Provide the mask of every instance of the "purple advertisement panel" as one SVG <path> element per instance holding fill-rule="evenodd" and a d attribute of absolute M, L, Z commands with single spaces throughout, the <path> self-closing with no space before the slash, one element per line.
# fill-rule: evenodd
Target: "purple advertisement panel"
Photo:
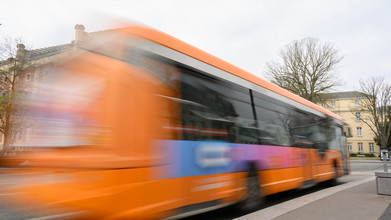
<path fill-rule="evenodd" d="M 153 142 L 168 157 L 166 161 L 170 166 L 169 171 L 163 174 L 159 174 L 158 179 L 174 178 L 190 176 L 196 176 L 217 174 L 246 171 L 249 162 L 254 162 L 258 170 L 276 169 L 280 169 L 299 166 L 302 166 L 303 162 L 301 158 L 301 149 L 290 147 L 271 146 L 261 145 L 235 144 L 218 141 L 184 141 L 162 140 Z"/>

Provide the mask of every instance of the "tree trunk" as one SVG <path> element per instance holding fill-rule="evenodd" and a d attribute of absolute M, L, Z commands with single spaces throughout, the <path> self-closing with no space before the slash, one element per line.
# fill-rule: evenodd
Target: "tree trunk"
<path fill-rule="evenodd" d="M 5 124 L 4 131 L 3 148 L 3 154 L 7 154 L 9 152 L 12 145 L 12 135 L 10 121 L 10 112 L 8 109 L 6 112 Z"/>

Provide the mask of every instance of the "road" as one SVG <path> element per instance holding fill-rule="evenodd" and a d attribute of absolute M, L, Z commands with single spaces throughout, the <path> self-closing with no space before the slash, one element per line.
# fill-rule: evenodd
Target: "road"
<path fill-rule="evenodd" d="M 376 170 L 383 169 L 383 161 L 377 160 L 351 160 L 351 168 L 353 173 L 356 172 L 374 171 Z M 390 164 L 390 162 L 387 163 Z"/>
<path fill-rule="evenodd" d="M 383 162 L 379 160 L 351 160 L 351 174 L 344 176 L 339 178 L 337 184 L 340 185 L 349 183 L 367 178 L 370 176 L 374 176 L 374 171 L 383 171 Z M 294 190 L 289 191 L 280 193 L 266 197 L 265 203 L 259 210 L 263 209 L 306 195 L 317 192 L 324 189 L 328 188 L 328 186 L 324 184 L 319 184 L 310 188 Z M 239 218 L 244 214 L 238 213 L 233 207 L 228 207 L 223 209 L 222 209 L 211 212 L 200 214 L 196 216 L 187 217 L 186 220 L 209 219 L 227 220 Z M 388 162 L 389 171 L 390 169 L 390 162 Z"/>
<path fill-rule="evenodd" d="M 339 178 L 338 184 L 345 184 L 351 182 L 356 181 L 367 178 L 369 176 L 373 176 L 375 171 L 383 171 L 383 162 L 376 160 L 351 160 L 351 174 Z M 265 197 L 265 204 L 259 209 L 262 209 L 276 205 L 284 202 L 290 200 L 322 190 L 328 187 L 324 184 L 320 184 L 313 187 L 307 188 L 306 189 L 292 190 L 285 192 Z M 186 220 L 207 219 L 216 219 L 221 220 L 240 218 L 243 214 L 238 212 L 232 207 L 228 207 L 222 209 L 186 218 Z M 0 191 L 0 219 L 29 219 L 33 217 L 28 213 L 24 213 L 16 212 L 3 200 L 8 196 Z M 3 174 L 0 169 L 0 187 L 6 183 L 7 179 L 7 175 Z M 390 168 L 390 162 L 388 162 L 389 166 Z"/>

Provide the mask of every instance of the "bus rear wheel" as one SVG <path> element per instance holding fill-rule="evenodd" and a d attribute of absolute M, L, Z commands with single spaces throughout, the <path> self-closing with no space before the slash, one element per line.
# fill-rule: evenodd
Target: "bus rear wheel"
<path fill-rule="evenodd" d="M 255 169 L 251 169 L 248 173 L 246 180 L 246 190 L 245 197 L 239 204 L 239 209 L 243 212 L 249 212 L 254 211 L 261 207 L 263 203 L 264 198 L 263 198 L 259 182 L 259 179 Z"/>

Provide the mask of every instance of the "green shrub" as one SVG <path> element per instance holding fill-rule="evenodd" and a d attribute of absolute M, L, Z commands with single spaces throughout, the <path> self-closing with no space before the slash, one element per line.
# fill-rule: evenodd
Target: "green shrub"
<path fill-rule="evenodd" d="M 362 153 L 358 152 L 360 153 L 350 153 L 350 157 L 357 157 L 359 155 L 363 157 L 374 157 L 376 156 L 372 153 Z"/>

